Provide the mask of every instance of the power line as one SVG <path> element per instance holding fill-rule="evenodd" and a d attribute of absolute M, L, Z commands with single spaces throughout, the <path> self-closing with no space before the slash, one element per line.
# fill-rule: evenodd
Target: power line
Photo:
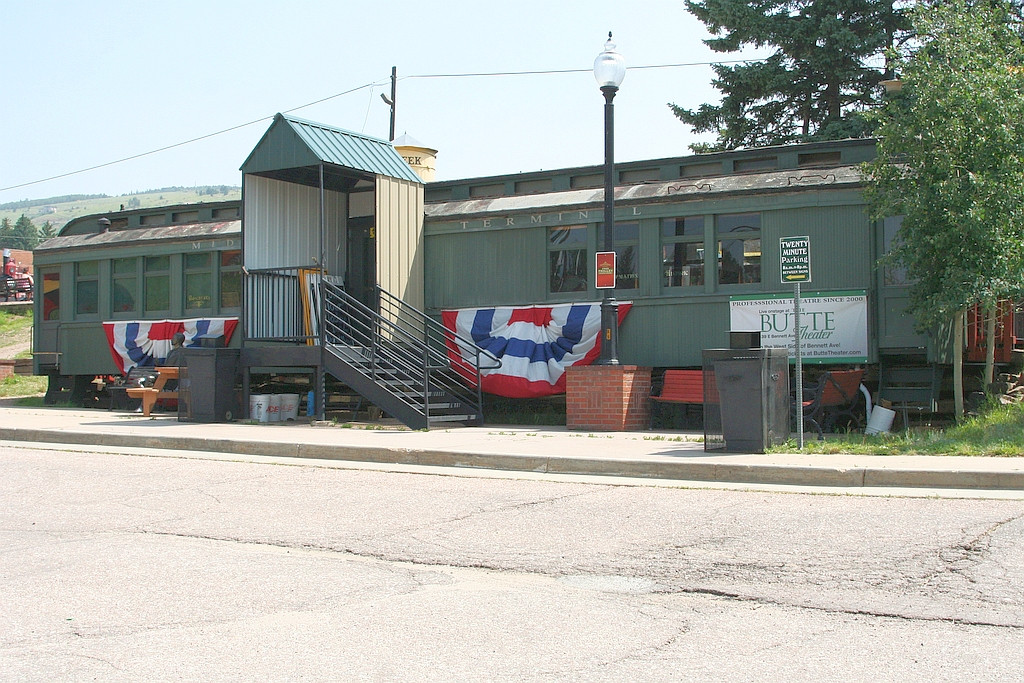
<path fill-rule="evenodd" d="M 115 165 L 170 150 L 230 132 L 271 119 L 274 116 L 264 116 L 254 120 L 163 147 L 80 169 L 6 187 L 0 187 L 0 192 L 17 189 L 67 177 Z M 423 74 L 404 76 L 398 80 L 417 79 L 523 76 L 590 73 L 592 69 L 563 69 L 561 70 L 547 70 L 465 73 Z M 710 62 L 693 62 L 685 63 L 633 66 L 628 69 L 638 70 L 706 66 L 714 64 L 730 64 L 760 61 L 756 59 L 726 60 Z M 387 81 L 369 83 L 301 105 L 283 111 L 282 113 L 290 113 L 368 88 L 373 88 Z"/>
<path fill-rule="evenodd" d="M 85 168 L 56 175 L 41 179 L 1 188 L 0 191 L 6 191 L 67 177 L 110 166 L 158 153 L 239 129 L 267 119 L 267 116 L 259 119 L 201 136 L 185 141 L 111 161 Z"/>
<path fill-rule="evenodd" d="M 562 69 L 560 70 L 545 70 L 523 71 L 493 72 L 463 73 L 428 74 L 404 76 L 399 80 L 414 79 L 484 77 L 535 75 L 550 75 L 580 73 L 592 73 L 592 69 Z M 713 62 L 697 62 L 666 64 L 629 66 L 627 70 L 637 70 L 703 66 L 709 66 L 715 64 L 729 64 L 744 63 L 763 60 L 759 59 L 742 59 L 740 60 L 717 60 Z"/>
<path fill-rule="evenodd" d="M 84 168 L 36 180 L 1 188 L 0 192 L 25 187 L 75 175 L 111 166 L 183 146 L 220 135 L 271 119 L 274 116 L 265 116 L 248 122 L 156 149 Z M 281 113 L 289 113 L 376 85 L 372 83 L 355 88 L 286 110 Z"/>

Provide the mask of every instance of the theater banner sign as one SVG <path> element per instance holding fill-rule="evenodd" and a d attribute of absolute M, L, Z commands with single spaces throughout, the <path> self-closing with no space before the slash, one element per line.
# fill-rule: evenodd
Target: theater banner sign
<path fill-rule="evenodd" d="M 867 295 L 865 290 L 833 292 L 810 292 L 800 295 L 800 327 L 801 355 L 804 362 L 819 363 L 866 363 L 868 358 Z M 793 297 L 789 294 L 730 296 L 730 330 L 738 332 L 759 332 L 761 346 L 767 348 L 788 348 L 791 359 L 795 354 Z"/>

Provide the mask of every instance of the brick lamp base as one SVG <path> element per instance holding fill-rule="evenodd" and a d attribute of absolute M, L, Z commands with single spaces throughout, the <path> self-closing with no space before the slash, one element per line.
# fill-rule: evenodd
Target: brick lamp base
<path fill-rule="evenodd" d="M 636 431 L 648 429 L 650 421 L 651 368 L 626 365 L 590 365 L 586 366 L 572 366 L 567 369 L 566 392 L 567 428 L 572 429 L 599 431 Z"/>

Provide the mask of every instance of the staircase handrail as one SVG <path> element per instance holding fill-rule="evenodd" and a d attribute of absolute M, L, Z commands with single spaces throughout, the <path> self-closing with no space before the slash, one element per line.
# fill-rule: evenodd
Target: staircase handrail
<path fill-rule="evenodd" d="M 479 415 L 482 405 L 481 371 L 501 367 L 501 360 L 469 339 L 445 327 L 419 310 L 379 286 L 375 290 L 377 306 L 375 310 L 351 295 L 340 284 L 324 278 L 321 282 L 325 307 L 324 328 L 329 344 L 345 343 L 368 350 L 367 369 L 370 377 L 402 379 L 396 372 L 422 383 L 425 414 L 429 409 L 429 398 L 432 391 L 440 390 L 457 397 L 462 401 L 470 401 L 462 391 L 467 388 L 475 391 L 475 410 Z M 459 359 L 468 359 L 461 363 L 453 362 L 448 353 L 453 346 Z"/>
<path fill-rule="evenodd" d="M 397 297 L 381 287 L 377 286 L 378 295 L 382 303 L 389 302 L 389 308 L 396 306 L 398 311 L 407 311 L 413 313 L 416 319 L 424 323 L 428 331 L 433 333 L 432 339 L 439 335 L 443 341 L 453 341 L 459 348 L 463 348 L 473 353 L 476 358 L 474 366 L 481 370 L 498 369 L 502 364 L 502 360 L 490 352 L 478 346 L 473 340 L 445 327 L 445 326 L 418 309 Z M 481 365 L 481 358 L 490 362 L 486 365 Z M 444 346 L 446 352 L 444 356 L 447 360 L 447 346 Z M 476 382 L 479 384 L 479 375 Z"/>

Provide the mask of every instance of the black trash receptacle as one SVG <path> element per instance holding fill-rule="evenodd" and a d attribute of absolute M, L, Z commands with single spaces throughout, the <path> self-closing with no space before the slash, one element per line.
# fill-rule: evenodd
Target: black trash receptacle
<path fill-rule="evenodd" d="M 763 453 L 768 447 L 787 442 L 790 432 L 789 362 L 787 349 L 779 348 L 758 349 L 719 349 L 703 351 L 703 364 L 705 391 L 705 451 L 722 450 L 729 452 Z"/>
<path fill-rule="evenodd" d="M 186 348 L 179 376 L 179 407 L 178 420 L 190 422 L 230 422 L 239 416 L 235 388 L 238 370 L 239 350 L 226 348 Z"/>

